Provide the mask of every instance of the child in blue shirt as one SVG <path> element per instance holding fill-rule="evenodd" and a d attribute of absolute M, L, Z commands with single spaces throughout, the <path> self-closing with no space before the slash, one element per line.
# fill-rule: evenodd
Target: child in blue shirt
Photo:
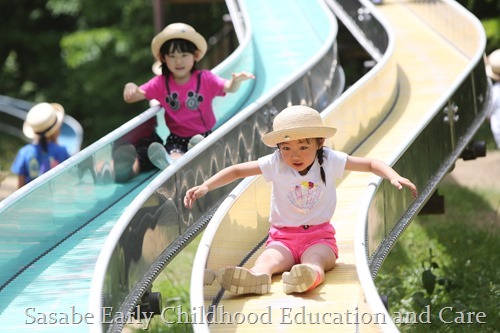
<path fill-rule="evenodd" d="M 54 167 L 69 158 L 69 154 L 66 148 L 57 143 L 65 112 L 63 107 L 59 104 L 55 103 L 39 103 L 30 109 L 26 117 L 23 127 L 23 132 L 25 136 L 33 140 L 33 142 L 24 146 L 19 150 L 10 171 L 18 176 L 18 189 Z"/>

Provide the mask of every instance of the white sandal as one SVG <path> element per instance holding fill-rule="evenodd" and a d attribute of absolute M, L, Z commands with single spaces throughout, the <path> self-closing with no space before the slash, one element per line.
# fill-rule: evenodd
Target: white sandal
<path fill-rule="evenodd" d="M 255 273 L 248 269 L 241 267 L 231 266 L 218 271 L 217 278 L 222 287 L 230 292 L 238 295 L 247 294 L 266 294 L 270 292 L 271 280 L 270 275 L 263 273 Z"/>

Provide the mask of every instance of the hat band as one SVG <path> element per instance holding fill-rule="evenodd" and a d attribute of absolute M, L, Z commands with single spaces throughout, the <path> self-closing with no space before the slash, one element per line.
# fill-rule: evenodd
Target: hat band
<path fill-rule="evenodd" d="M 41 135 L 42 135 L 48 132 L 53 128 L 56 126 L 57 122 L 57 117 L 55 117 L 55 119 L 52 125 L 48 127 L 48 128 L 44 130 L 39 132 L 35 132 L 36 134 Z"/>

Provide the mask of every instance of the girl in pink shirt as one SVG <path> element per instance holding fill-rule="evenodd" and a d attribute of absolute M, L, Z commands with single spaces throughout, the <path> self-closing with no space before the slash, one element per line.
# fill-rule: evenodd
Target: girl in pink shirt
<path fill-rule="evenodd" d="M 146 99 L 159 101 L 165 111 L 165 121 L 171 133 L 166 140 L 165 149 L 172 159 L 177 159 L 188 150 L 188 144 L 191 138 L 197 135 L 208 136 L 216 122 L 212 104 L 213 99 L 217 96 L 223 96 L 228 92 L 233 92 L 238 89 L 242 81 L 255 78 L 252 74 L 243 72 L 232 74 L 232 78 L 228 80 L 222 78 L 207 70 L 196 70 L 196 63 L 202 59 L 207 49 L 207 44 L 204 38 L 189 25 L 182 23 L 172 23 L 152 39 L 151 45 L 152 53 L 161 64 L 161 75 L 157 75 L 147 82 L 139 86 L 131 82 L 126 84 L 124 90 L 124 99 L 127 103 L 131 103 Z"/>

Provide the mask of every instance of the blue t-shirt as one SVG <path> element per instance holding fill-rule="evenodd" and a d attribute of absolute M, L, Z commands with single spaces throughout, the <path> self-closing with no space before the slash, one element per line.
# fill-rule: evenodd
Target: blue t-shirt
<path fill-rule="evenodd" d="M 69 155 L 66 148 L 53 142 L 49 142 L 47 152 L 44 152 L 39 144 L 28 144 L 20 149 L 11 167 L 11 172 L 17 175 L 21 175 L 25 177 L 25 183 L 29 183 L 31 181 L 59 164 L 69 158 Z"/>

